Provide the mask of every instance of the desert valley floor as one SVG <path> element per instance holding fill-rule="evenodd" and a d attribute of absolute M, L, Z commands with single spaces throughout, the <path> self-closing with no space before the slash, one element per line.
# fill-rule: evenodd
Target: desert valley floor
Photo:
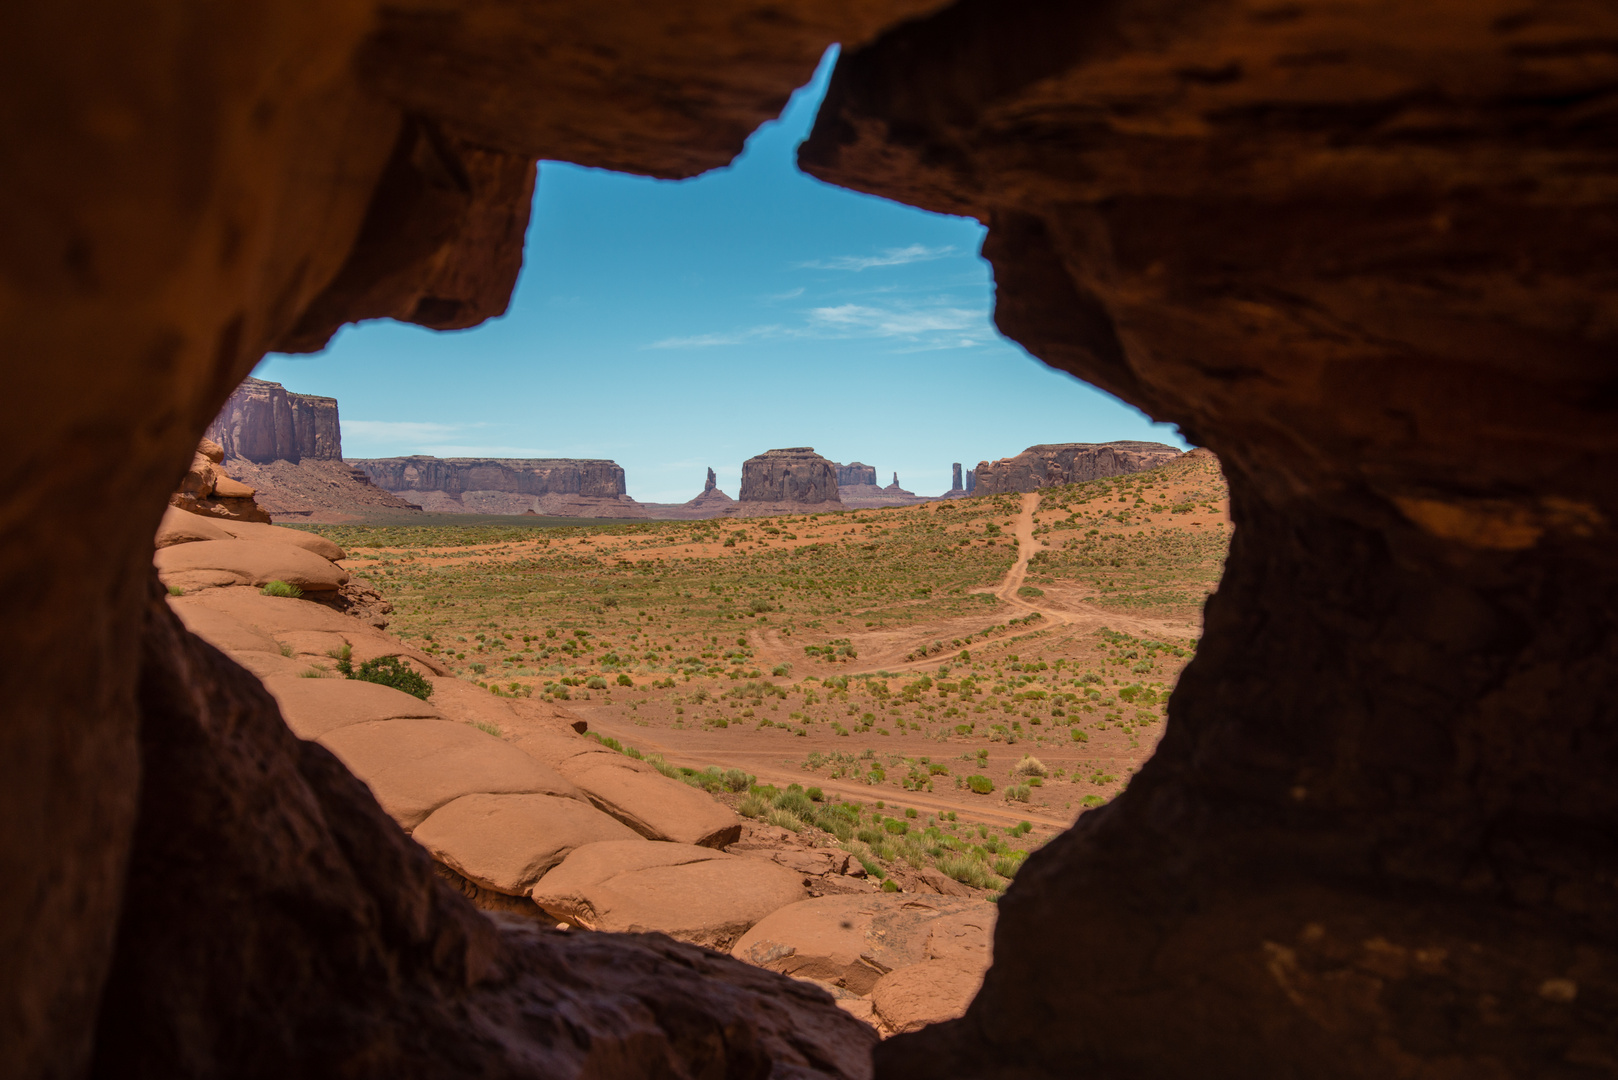
<path fill-rule="evenodd" d="M 601 738 L 709 790 L 744 814 L 795 830 L 826 831 L 876 866 L 935 864 L 978 887 L 1001 889 L 1024 854 L 1118 792 L 1157 745 L 1169 691 L 1196 648 L 1203 600 L 1217 582 L 1230 531 L 1225 487 L 1215 458 L 1193 455 L 1148 472 L 1014 495 L 934 502 L 918 506 L 763 519 L 569 526 L 309 526 L 348 550 L 345 566 L 393 603 L 390 631 L 491 693 L 562 702 Z M 809 791 L 809 803 L 785 794 L 794 783 Z M 846 825 L 824 812 L 841 803 Z"/>

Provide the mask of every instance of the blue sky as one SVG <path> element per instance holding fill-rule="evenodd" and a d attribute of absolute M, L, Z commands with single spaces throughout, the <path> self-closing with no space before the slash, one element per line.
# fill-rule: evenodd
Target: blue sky
<path fill-rule="evenodd" d="M 794 97 L 780 120 L 761 127 L 732 166 L 678 183 L 542 162 L 522 273 L 508 315 L 471 330 L 441 334 L 383 319 L 347 328 L 319 355 L 266 357 L 254 374 L 299 391 L 337 397 L 346 457 L 403 455 L 612 458 L 625 468 L 629 495 L 644 501 L 683 501 L 699 493 L 710 465 L 728 494 L 736 495 L 742 460 L 769 448 L 808 445 L 835 461 L 874 464 L 884 485 L 896 470 L 906 489 L 932 495 L 949 488 L 950 465 L 1009 456 L 1035 443 L 1145 438 L 1185 446 L 1174 429 L 1032 358 L 993 329 L 991 268 L 978 255 L 984 229 L 975 220 L 940 216 L 822 184 L 795 169 L 795 151 L 813 123 L 830 62 Z"/>

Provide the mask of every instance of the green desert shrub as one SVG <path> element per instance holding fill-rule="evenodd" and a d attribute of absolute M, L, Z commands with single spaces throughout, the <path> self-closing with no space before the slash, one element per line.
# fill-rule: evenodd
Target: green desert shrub
<path fill-rule="evenodd" d="M 304 592 L 298 587 L 281 580 L 277 579 L 269 582 L 262 587 L 261 591 L 264 595 L 285 598 L 300 598 Z"/>
<path fill-rule="evenodd" d="M 339 667 L 350 667 L 345 673 L 349 678 L 379 684 L 397 689 L 423 700 L 427 700 L 433 692 L 432 684 L 423 676 L 409 667 L 398 656 L 385 656 L 363 662 L 356 670 L 346 661 L 339 661 Z"/>
<path fill-rule="evenodd" d="M 805 822 L 813 822 L 815 815 L 815 807 L 813 801 L 801 790 L 793 790 L 789 789 L 776 797 L 773 805 L 778 809 L 791 813 Z"/>
<path fill-rule="evenodd" d="M 633 679 L 627 674 L 620 673 L 616 679 L 616 684 L 620 686 L 631 687 L 634 685 Z"/>
<path fill-rule="evenodd" d="M 737 809 L 740 815 L 751 818 L 762 818 L 770 809 L 769 803 L 758 795 L 750 794 L 742 799 Z"/>
<path fill-rule="evenodd" d="M 988 794 L 994 792 L 994 784 L 988 777 L 980 775 L 971 775 L 966 778 L 967 787 L 975 794 Z"/>
<path fill-rule="evenodd" d="M 770 809 L 763 818 L 768 824 L 783 828 L 793 832 L 801 831 L 804 822 L 795 814 L 789 811 L 780 809 Z"/>
<path fill-rule="evenodd" d="M 962 854 L 950 854 L 939 858 L 936 865 L 940 871 L 957 881 L 975 888 L 988 889 L 996 884 L 994 877 L 987 866 L 976 858 Z"/>
<path fill-rule="evenodd" d="M 607 688 L 607 684 L 604 678 L 600 676 L 591 676 L 584 684 L 586 688 L 594 690 Z"/>
<path fill-rule="evenodd" d="M 994 871 L 1002 877 L 1010 879 L 1015 877 L 1027 855 L 1025 851 L 1014 851 L 996 858 L 994 864 Z"/>
<path fill-rule="evenodd" d="M 754 781 L 754 777 L 737 768 L 726 769 L 722 776 L 722 784 L 728 790 L 734 792 L 746 791 Z"/>
<path fill-rule="evenodd" d="M 834 810 L 822 808 L 816 813 L 813 824 L 844 842 L 854 839 L 855 833 L 853 826 L 846 817 Z"/>

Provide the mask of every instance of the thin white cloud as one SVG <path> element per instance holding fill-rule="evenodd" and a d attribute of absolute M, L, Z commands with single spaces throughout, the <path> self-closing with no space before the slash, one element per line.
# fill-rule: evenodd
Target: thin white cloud
<path fill-rule="evenodd" d="M 934 248 L 919 244 L 913 244 L 906 247 L 885 249 L 881 254 L 870 256 L 842 256 L 808 261 L 797 264 L 799 268 L 841 270 L 858 272 L 873 268 L 895 266 L 940 259 L 954 253 L 955 247 L 950 245 Z"/>
<path fill-rule="evenodd" d="M 797 298 L 805 293 L 805 288 L 801 286 L 781 293 L 771 294 L 765 297 L 766 301 L 772 303 L 780 302 Z"/>
<path fill-rule="evenodd" d="M 936 297 L 911 303 L 891 297 L 880 303 L 867 297 L 867 302 L 849 302 L 800 310 L 801 322 L 796 325 L 771 324 L 705 334 L 666 338 L 645 347 L 667 349 L 693 349 L 717 346 L 733 346 L 772 340 L 891 340 L 903 352 L 977 347 L 990 343 L 996 335 L 986 306 L 968 306 L 950 297 Z"/>
<path fill-rule="evenodd" d="M 814 309 L 809 314 L 810 324 L 860 336 L 889 337 L 913 337 L 942 332 L 956 333 L 982 326 L 985 318 L 984 312 L 956 307 L 937 307 L 909 310 L 849 304 Z"/>
<path fill-rule="evenodd" d="M 682 349 L 737 345 L 765 338 L 781 336 L 787 329 L 778 325 L 752 327 L 734 331 L 668 338 L 653 343 L 647 348 Z"/>

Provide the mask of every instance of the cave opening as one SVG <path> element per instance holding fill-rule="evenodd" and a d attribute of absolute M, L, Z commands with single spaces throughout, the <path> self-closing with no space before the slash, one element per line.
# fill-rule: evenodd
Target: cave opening
<path fill-rule="evenodd" d="M 5 441 L 3 736 L 0 1036 L 19 1075 L 771 1075 L 1069 1075 L 1077 1065 L 1118 1076 L 1592 1076 L 1618 1060 L 1613 1024 L 1613 662 L 1609 395 L 1618 165 L 1610 136 L 1613 12 L 1591 0 L 1523 12 L 1448 2 L 1391 12 L 1306 2 L 1282 7 L 907 0 L 765 6 L 374 5 L 357 0 L 326 9 L 31 11 L 5 41 L 7 178 L 0 311 L 14 378 Z M 305 348 L 347 321 L 394 316 L 457 330 L 503 310 L 518 272 L 535 159 L 677 178 L 725 164 L 835 41 L 847 41 L 799 163 L 831 184 L 986 223 L 999 329 L 1034 355 L 1164 419 L 1218 454 L 1230 486 L 1234 541 L 1194 659 L 1173 697 L 1164 742 L 1124 793 L 1029 859 L 999 905 L 994 965 L 964 1018 L 872 1043 L 818 992 L 721 957 L 649 937 L 551 934 L 490 922 L 453 895 L 336 758 L 290 736 L 261 686 L 176 623 L 149 570 L 157 515 L 210 419 L 265 351 Z"/>

